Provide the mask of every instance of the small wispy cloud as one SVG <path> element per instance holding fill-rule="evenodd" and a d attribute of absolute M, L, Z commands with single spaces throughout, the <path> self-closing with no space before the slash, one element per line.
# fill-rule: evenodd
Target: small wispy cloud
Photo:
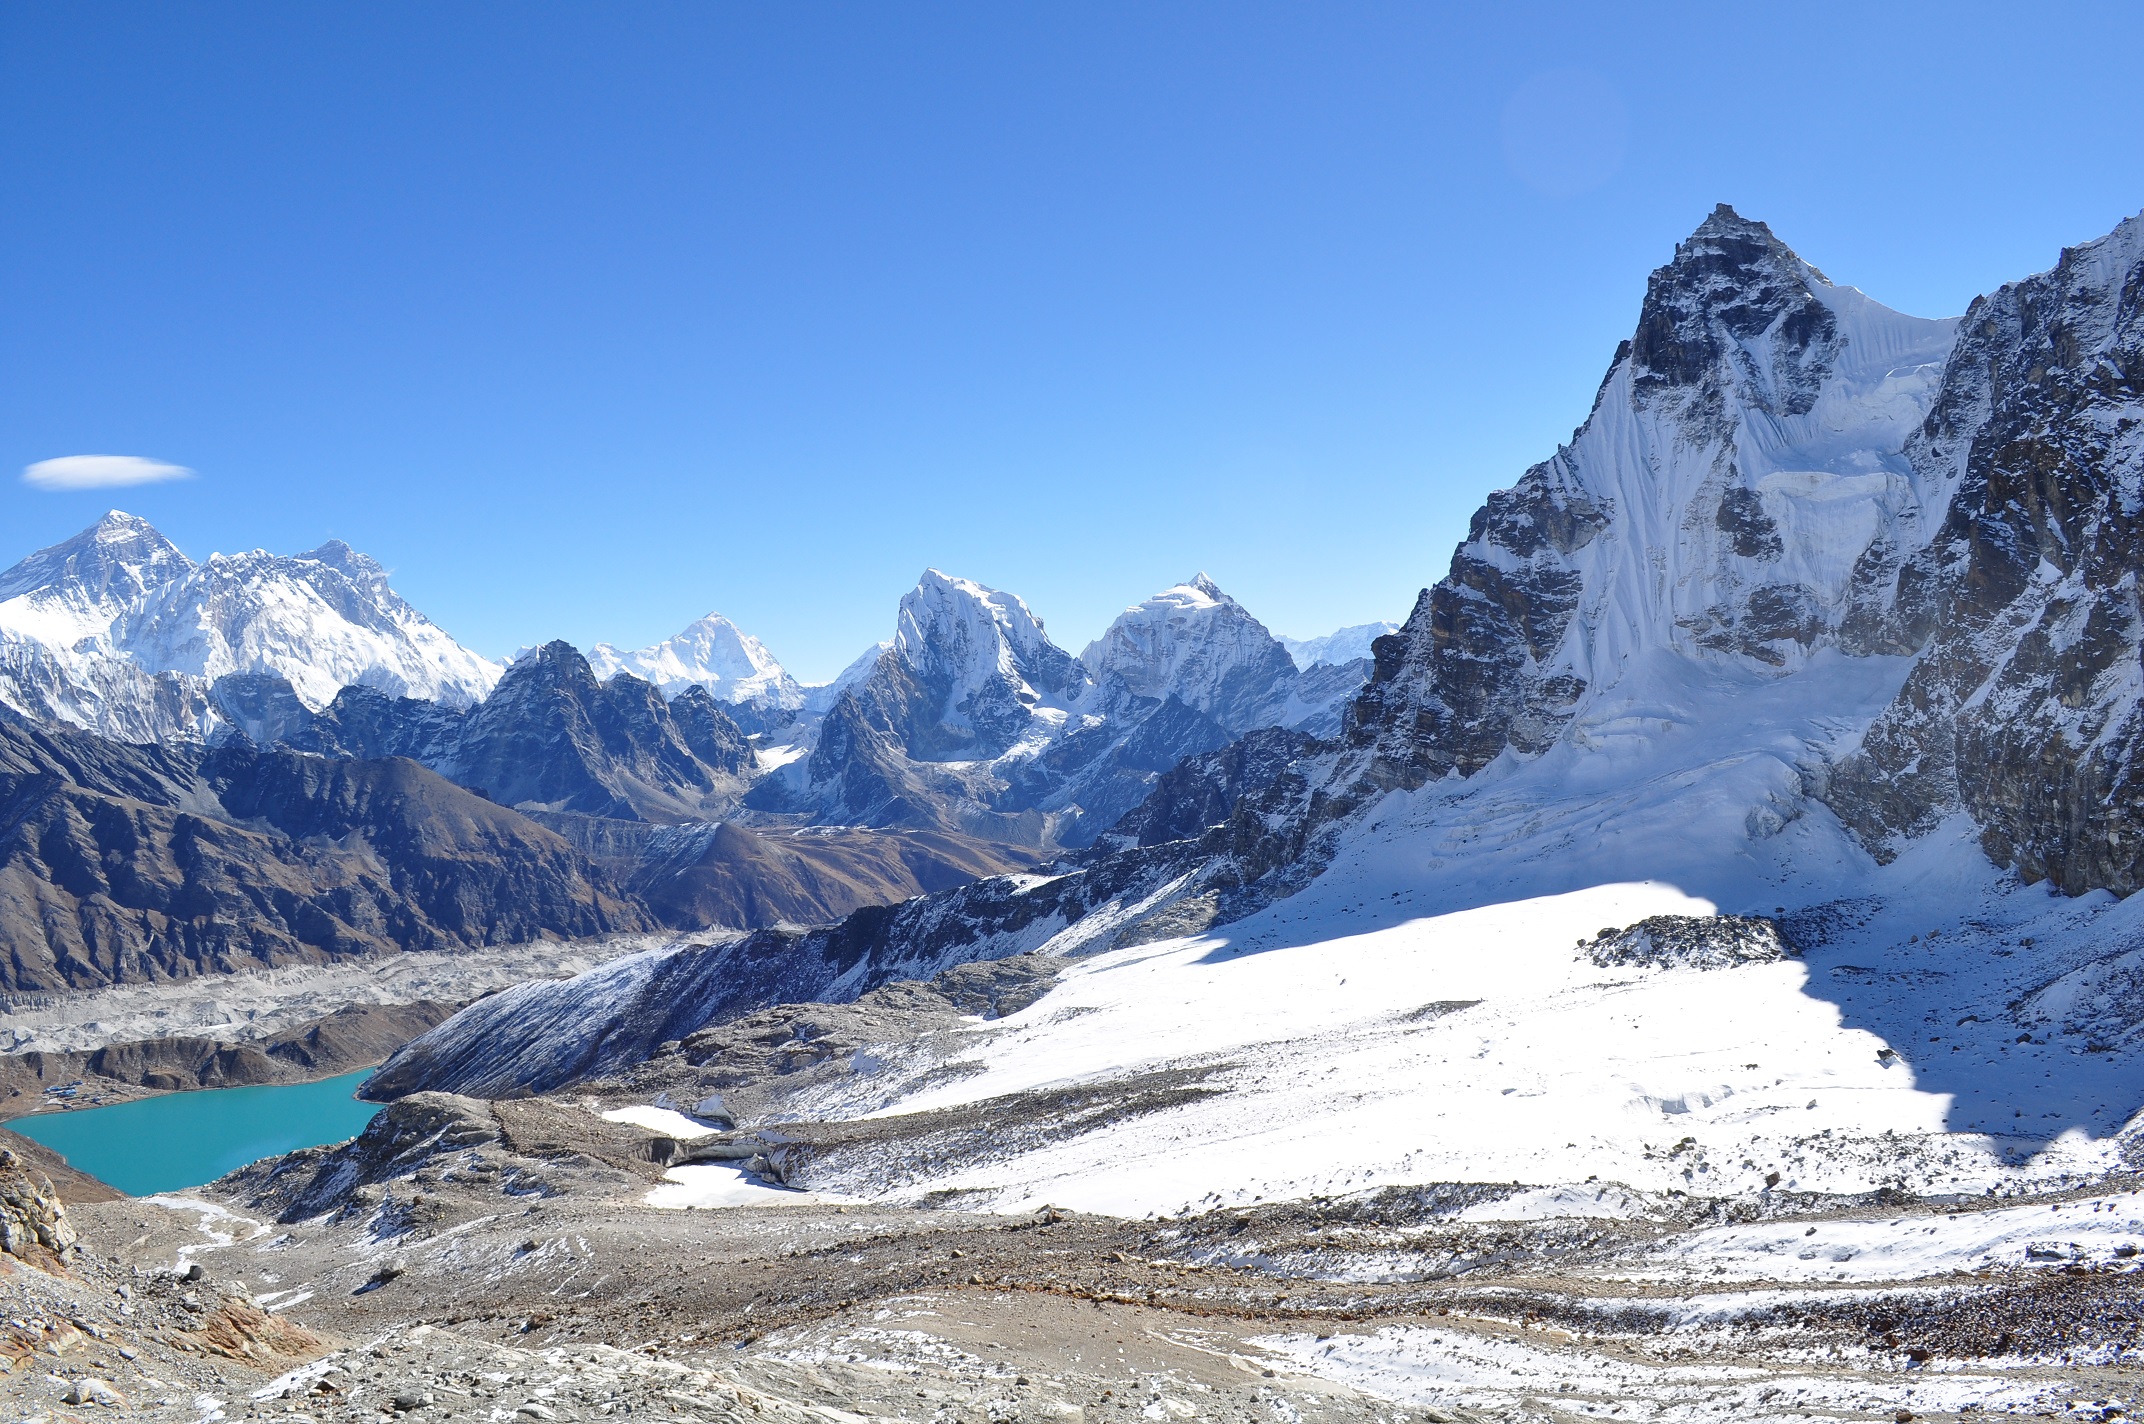
<path fill-rule="evenodd" d="M 195 472 L 188 468 L 138 456 L 97 454 L 67 456 L 44 460 L 28 465 L 22 473 L 23 482 L 37 489 L 65 491 L 142 485 L 192 477 Z"/>

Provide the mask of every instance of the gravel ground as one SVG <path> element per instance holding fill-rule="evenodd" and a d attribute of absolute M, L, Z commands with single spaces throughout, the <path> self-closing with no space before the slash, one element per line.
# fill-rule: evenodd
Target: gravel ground
<path fill-rule="evenodd" d="M 1048 1209 L 1018 1217 L 763 1195 L 761 1205 L 669 1212 L 646 1205 L 670 1140 L 559 1098 L 493 1104 L 429 1095 L 398 1105 L 357 1143 L 261 1164 L 197 1194 L 74 1205 L 85 1246 L 60 1275 L 12 1267 L 0 1335 L 0 1418 L 586 1420 L 1325 1420 L 1823 1418 L 1971 1418 L 1997 1412 L 2113 1419 L 2135 1396 L 2144 1277 L 2121 1266 L 2037 1268 L 1852 1288 L 1661 1280 L 1649 1254 L 1674 1234 L 1717 1222 L 1721 1204 L 1684 1200 L 1617 1221 L 1471 1222 L 1457 1216 L 1503 1189 L 1430 1187 L 1141 1222 Z M 1937 1216 L 1944 1205 L 1795 1201 L 1780 1210 L 1815 1222 L 1857 1212 Z"/>

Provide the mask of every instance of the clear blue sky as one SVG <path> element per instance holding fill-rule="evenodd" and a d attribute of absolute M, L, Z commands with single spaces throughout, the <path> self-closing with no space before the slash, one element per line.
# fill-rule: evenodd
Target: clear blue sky
<path fill-rule="evenodd" d="M 192 553 L 346 540 L 388 563 L 401 590 L 463 641 L 494 655 L 548 637 L 645 643 L 716 607 L 757 633 L 801 676 L 824 677 L 891 628 L 894 601 L 926 564 L 1017 591 L 1076 649 L 1125 604 L 1204 567 L 1278 631 L 1303 636 L 1404 611 L 1443 570 L 1474 506 L 1568 436 L 1636 312 L 1646 273 L 1721 199 L 1765 221 L 1826 272 L 1908 312 L 1943 315 L 2144 207 L 2136 66 L 2144 31 L 2136 5 L 1852 5 L 1005 4 L 45 4 L 0 5 L 0 565 L 119 506 L 152 518 Z M 114 491 L 46 492 L 14 478 L 30 462 L 83 453 L 135 454 L 194 468 L 195 480 Z"/>

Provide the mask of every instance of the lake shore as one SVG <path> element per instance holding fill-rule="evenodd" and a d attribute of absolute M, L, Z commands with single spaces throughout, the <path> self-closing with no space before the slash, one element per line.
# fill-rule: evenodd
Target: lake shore
<path fill-rule="evenodd" d="M 0 1122 L 1 1127 L 58 1155 L 68 1168 L 132 1197 L 196 1188 L 257 1160 L 349 1139 L 363 1129 L 380 1107 L 355 1099 L 355 1090 L 371 1070 L 370 1065 L 307 1083 L 244 1086 L 192 1092 L 155 1094 L 143 1099 L 73 1112 L 46 1112 Z"/>

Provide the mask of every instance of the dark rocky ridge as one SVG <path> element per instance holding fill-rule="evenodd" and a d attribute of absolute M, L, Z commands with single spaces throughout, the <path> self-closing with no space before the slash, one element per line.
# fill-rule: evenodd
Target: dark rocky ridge
<path fill-rule="evenodd" d="M 670 704 L 653 685 L 624 673 L 599 683 L 582 655 L 564 642 L 553 642 L 522 658 L 461 727 L 452 760 L 454 778 L 503 804 L 635 819 L 685 820 L 734 803 L 754 760 L 745 736 L 702 688 L 689 688 Z"/>
<path fill-rule="evenodd" d="M 573 980 L 520 985 L 479 1001 L 397 1053 L 367 1082 L 362 1095 L 382 1102 L 423 1090 L 491 1097 L 541 1092 L 617 1072 L 704 1028 L 779 1004 L 819 1000 L 845 1003 L 893 981 L 930 978 L 956 965 L 1023 954 L 1064 928 L 1107 907 L 1121 916 L 1122 932 L 1134 930 L 1149 901 L 1199 866 L 1198 842 L 1111 853 L 1086 869 L 1050 876 L 997 877 L 895 905 L 861 909 L 836 925 L 804 932 L 765 930 L 725 943 L 619 960 Z"/>
<path fill-rule="evenodd" d="M 955 887 L 983 877 L 1032 867 L 1040 857 L 1025 849 L 939 831 L 879 830 L 852 827 L 754 828 L 728 822 L 667 826 L 532 810 L 524 814 L 557 832 L 606 869 L 663 924 L 679 929 L 825 924 L 870 905 L 884 905 Z"/>
<path fill-rule="evenodd" d="M 304 709 L 283 679 L 267 673 L 219 678 L 214 693 L 225 718 L 256 742 L 329 756 L 365 759 L 409 757 L 501 805 L 657 822 L 687 821 L 727 811 L 740 799 L 754 768 L 754 753 L 744 733 L 706 690 L 692 686 L 668 702 L 653 685 L 623 672 L 600 682 L 581 653 L 562 642 L 551 642 L 519 659 L 485 701 L 467 711 L 350 685 L 317 715 Z"/>
<path fill-rule="evenodd" d="M 1898 697 L 1829 779 L 1824 798 L 1882 860 L 1957 809 L 1972 816 L 1991 859 L 2074 894 L 2101 887 L 2126 895 L 2144 885 L 2144 781 L 2136 763 L 2144 731 L 2138 672 L 2144 649 L 2136 579 L 2144 558 L 2144 219 L 2133 218 L 2101 241 L 2065 251 L 2055 269 L 1974 301 L 1936 403 L 1909 450 L 1923 477 L 1949 494 L 1935 537 L 1905 558 L 1867 559 L 1871 598 L 1849 629 L 1855 651 L 1919 654 Z"/>
<path fill-rule="evenodd" d="M 1102 844 L 1150 846 L 1198 837 L 1227 821 L 1238 803 L 1268 787 L 1319 744 L 1308 734 L 1283 728 L 1267 728 L 1253 732 L 1214 751 L 1188 757 L 1160 777 L 1149 796 L 1114 825 Z"/>
<path fill-rule="evenodd" d="M 16 992 L 65 989 L 394 951 L 506 943 L 552 934 L 576 937 L 654 928 L 652 920 L 560 838 L 406 760 L 338 762 L 230 745 L 197 762 L 198 750 L 122 744 L 0 717 L 0 988 Z"/>

